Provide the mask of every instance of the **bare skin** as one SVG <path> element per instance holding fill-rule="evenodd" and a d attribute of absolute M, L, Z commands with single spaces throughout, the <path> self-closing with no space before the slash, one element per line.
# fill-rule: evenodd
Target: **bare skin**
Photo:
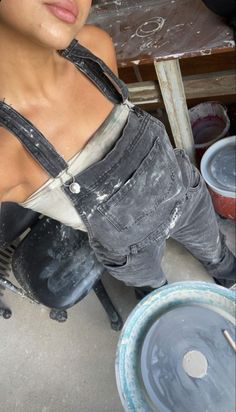
<path fill-rule="evenodd" d="M 13 57 L 14 49 L 12 41 L 7 48 L 6 42 L 2 42 L 1 29 L 1 7 L 0 9 L 0 55 L 7 58 L 1 58 L 0 69 L 0 99 L 3 99 L 34 124 L 48 139 L 64 159 L 68 160 L 84 146 L 91 136 L 103 122 L 110 112 L 113 106 L 84 75 L 77 70 L 73 64 L 57 54 L 56 50 L 51 47 L 43 47 L 39 44 L 35 45 L 31 39 L 21 42 L 21 52 L 11 59 L 11 51 Z M 49 176 L 38 164 L 11 133 L 0 127 L 0 202 L 6 201 L 21 202 L 25 200 L 43 184 L 48 180 Z M 56 47 L 63 48 L 67 46 L 73 38 L 77 38 L 80 43 L 89 49 L 96 55 L 105 61 L 112 70 L 117 73 L 117 68 L 115 54 L 111 39 L 105 32 L 93 26 L 83 25 L 83 21 L 79 21 L 80 28 L 75 36 L 72 29 L 69 37 L 65 30 L 69 29 L 61 24 L 58 31 L 65 44 L 59 42 L 55 36 L 50 36 Z M 38 53 L 30 54 L 31 42 Z M 33 58 L 22 59 L 23 53 Z M 51 27 L 54 16 L 49 21 Z M 11 3 L 19 0 L 7 0 Z M 43 61 L 48 63 L 40 66 Z M 81 0 L 77 0 L 80 7 Z M 8 63 L 2 64 L 3 60 Z"/>

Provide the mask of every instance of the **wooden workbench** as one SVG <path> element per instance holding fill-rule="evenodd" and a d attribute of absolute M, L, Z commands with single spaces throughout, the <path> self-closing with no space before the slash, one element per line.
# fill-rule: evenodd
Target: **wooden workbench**
<path fill-rule="evenodd" d="M 214 94 L 211 89 L 222 89 L 223 93 L 227 93 L 227 88 L 232 87 L 232 95 L 236 94 L 235 68 L 233 59 L 235 48 L 232 31 L 223 20 L 205 7 L 201 0 L 112 0 L 108 1 L 102 0 L 97 0 L 90 16 L 90 22 L 100 26 L 112 36 L 116 49 L 120 76 L 128 71 L 139 84 L 130 84 L 131 99 L 137 103 L 154 102 L 163 99 L 176 146 L 185 149 L 193 161 L 194 159 L 194 146 L 192 132 L 189 120 L 186 97 L 191 97 L 191 93 L 202 88 L 202 93 Z M 185 61 L 218 55 L 227 57 L 231 67 L 231 71 L 212 75 L 203 75 L 204 79 L 200 78 L 197 72 L 191 78 L 183 79 L 181 74 L 180 65 L 181 60 Z M 158 81 L 159 89 L 155 82 L 143 82 L 143 77 L 144 68 L 151 64 L 155 70 Z"/>

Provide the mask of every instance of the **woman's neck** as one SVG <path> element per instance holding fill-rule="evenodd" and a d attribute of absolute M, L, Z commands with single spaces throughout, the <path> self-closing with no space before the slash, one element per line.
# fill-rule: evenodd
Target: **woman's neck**
<path fill-rule="evenodd" d="M 46 103 L 52 99 L 55 92 L 59 86 L 61 76 L 65 73 L 66 61 L 60 57 L 56 51 L 35 43 L 30 39 L 26 37 L 21 37 L 11 32 L 7 34 L 7 30 L 0 26 L 0 100 L 5 99 L 7 103 L 14 105 L 28 106 L 30 100 L 32 105 L 40 103 Z"/>

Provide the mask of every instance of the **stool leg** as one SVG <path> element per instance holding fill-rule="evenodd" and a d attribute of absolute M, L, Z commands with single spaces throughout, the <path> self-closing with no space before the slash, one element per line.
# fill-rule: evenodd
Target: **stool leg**
<path fill-rule="evenodd" d="M 9 290 L 15 294 L 16 294 L 22 297 L 22 298 L 26 298 L 26 299 L 31 301 L 33 303 L 40 303 L 33 299 L 29 296 L 27 294 L 24 290 L 16 286 L 11 282 L 4 277 L 0 275 L 0 286 Z"/>
<path fill-rule="evenodd" d="M 123 323 L 122 319 L 111 301 L 100 279 L 93 287 L 94 291 L 105 310 L 109 318 L 111 324 L 111 328 L 116 331 L 118 331 L 122 329 Z"/>
<path fill-rule="evenodd" d="M 62 309 L 51 309 L 49 315 L 51 319 L 56 321 L 60 323 L 65 322 L 67 319 L 67 311 Z"/>

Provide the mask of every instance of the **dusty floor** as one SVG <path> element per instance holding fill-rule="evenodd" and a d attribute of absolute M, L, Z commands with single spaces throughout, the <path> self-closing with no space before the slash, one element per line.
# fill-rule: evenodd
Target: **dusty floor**
<path fill-rule="evenodd" d="M 0 411 L 17 412 L 114 412 L 123 412 L 116 387 L 114 368 L 114 360 L 119 333 L 112 331 L 102 307 L 92 291 L 89 296 L 76 306 L 69 310 L 69 317 L 66 323 L 60 324 L 49 319 L 48 312 L 46 308 L 31 304 L 5 291 L 3 302 L 13 310 L 13 317 L 9 320 L 0 319 Z M 186 280 L 197 280 L 212 281 L 203 268 L 187 251 L 173 241 L 169 239 L 164 259 L 163 267 L 169 281 Z M 113 302 L 125 319 L 136 304 L 133 289 L 126 286 L 110 277 L 106 277 L 104 281 Z M 231 221 L 225 220 L 221 222 L 223 232 L 227 232 L 227 238 L 231 249 L 235 249 L 234 225 Z"/>

